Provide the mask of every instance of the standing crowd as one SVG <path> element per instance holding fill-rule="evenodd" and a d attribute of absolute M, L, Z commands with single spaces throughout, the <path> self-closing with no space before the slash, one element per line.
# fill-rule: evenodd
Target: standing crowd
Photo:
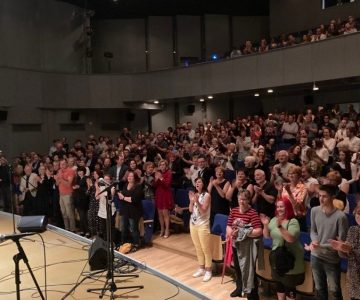
<path fill-rule="evenodd" d="M 34 152 L 21 154 L 9 165 L 3 154 L 0 159 L 0 194 L 5 211 L 11 211 L 11 197 L 17 213 L 23 215 L 46 215 L 53 224 L 88 237 L 100 236 L 106 239 L 106 219 L 111 216 L 114 225 L 111 229 L 116 243 L 120 245 L 129 241 L 134 245 L 133 252 L 143 245 L 138 225 L 142 216 L 142 200 L 152 201 L 157 209 L 158 229 L 162 238 L 167 239 L 171 233 L 170 213 L 174 207 L 174 190 L 183 189 L 189 190 L 190 234 L 196 249 L 199 267 L 192 277 L 201 277 L 204 282 L 211 280 L 211 271 L 210 232 L 217 214 L 228 215 L 226 238 L 230 243 L 236 274 L 236 288 L 230 295 L 236 297 L 246 294 L 248 299 L 259 299 L 256 273 L 256 261 L 261 252 L 262 236 L 271 238 L 273 253 L 270 258 L 278 299 L 296 299 L 296 286 L 304 282 L 304 251 L 311 251 L 311 263 L 316 293 L 318 299 L 342 299 L 340 280 L 340 256 L 347 256 L 350 262 L 348 269 L 351 299 L 360 299 L 359 280 L 360 208 L 350 195 L 358 195 L 360 179 L 360 117 L 351 104 L 345 113 L 336 106 L 326 109 L 319 106 L 315 112 L 309 109 L 302 113 L 281 112 L 260 116 L 239 117 L 234 120 L 199 123 L 195 128 L 188 122 L 158 133 L 131 132 L 125 127 L 116 141 L 104 136 L 96 138 L 91 135 L 85 143 L 78 139 L 70 148 L 65 138 L 56 139 L 46 155 L 41 156 Z M 284 246 L 292 258 L 291 269 L 283 270 L 278 266 L 275 250 Z M 301 232 L 310 232 L 311 242 L 304 248 L 300 242 Z M 111 199 L 110 215 L 106 213 L 106 203 Z"/>

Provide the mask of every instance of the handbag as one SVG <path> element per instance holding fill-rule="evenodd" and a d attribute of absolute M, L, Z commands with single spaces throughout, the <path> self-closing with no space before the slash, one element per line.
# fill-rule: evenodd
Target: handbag
<path fill-rule="evenodd" d="M 288 272 L 294 268 L 295 264 L 295 258 L 293 254 L 287 249 L 285 238 L 284 240 L 284 244 L 281 246 L 271 251 L 270 254 L 269 258 L 270 260 L 270 264 L 273 270 L 281 277 L 282 277 Z M 288 229 L 289 221 L 286 229 Z"/>

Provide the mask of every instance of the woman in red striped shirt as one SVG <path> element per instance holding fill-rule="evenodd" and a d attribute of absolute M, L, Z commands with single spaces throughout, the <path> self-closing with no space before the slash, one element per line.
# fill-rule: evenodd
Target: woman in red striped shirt
<path fill-rule="evenodd" d="M 256 259 L 257 257 L 255 249 L 252 247 L 256 247 L 255 243 L 255 239 L 261 237 L 262 233 L 262 225 L 258 213 L 250 207 L 251 197 L 249 190 L 243 190 L 239 192 L 238 197 L 239 207 L 233 208 L 230 213 L 227 225 L 227 239 L 232 239 L 233 243 L 233 257 L 236 274 L 236 289 L 229 295 L 232 297 L 242 296 L 242 293 L 246 293 L 247 299 L 258 300 L 258 287 L 256 277 Z"/>

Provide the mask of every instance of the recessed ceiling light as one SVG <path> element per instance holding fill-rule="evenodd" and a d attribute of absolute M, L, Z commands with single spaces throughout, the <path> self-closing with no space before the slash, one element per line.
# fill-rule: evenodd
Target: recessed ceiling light
<path fill-rule="evenodd" d="M 199 100 L 200 102 L 204 102 L 206 100 L 204 98 L 200 98 Z"/>
<path fill-rule="evenodd" d="M 255 97 L 259 97 L 261 95 L 259 93 L 255 93 L 254 96 Z"/>
<path fill-rule="evenodd" d="M 154 104 L 159 104 L 159 101 L 158 100 L 154 100 Z"/>
<path fill-rule="evenodd" d="M 209 99 L 213 99 L 213 97 L 214 96 L 210 95 L 206 97 Z"/>
<path fill-rule="evenodd" d="M 268 89 L 267 92 L 269 93 L 273 93 L 273 89 Z"/>

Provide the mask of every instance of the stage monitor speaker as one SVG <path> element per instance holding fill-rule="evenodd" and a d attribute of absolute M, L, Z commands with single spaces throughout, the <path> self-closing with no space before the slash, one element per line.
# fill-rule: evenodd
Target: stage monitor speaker
<path fill-rule="evenodd" d="M 73 111 L 72 113 L 71 111 L 71 118 L 70 116 L 71 121 L 79 121 L 80 115 L 80 113 L 78 112 Z"/>
<path fill-rule="evenodd" d="M 107 248 L 106 244 L 107 244 L 104 240 L 98 237 L 97 237 L 91 246 L 89 250 L 89 262 L 90 270 L 92 271 L 97 270 L 106 269 L 107 265 Z"/>
<path fill-rule="evenodd" d="M 195 111 L 195 105 L 191 104 L 193 105 L 188 105 L 187 108 L 187 113 L 189 114 L 193 114 Z"/>
<path fill-rule="evenodd" d="M 310 105 L 314 104 L 314 99 L 312 95 L 306 95 L 308 96 L 304 96 L 304 101 L 305 105 Z"/>
<path fill-rule="evenodd" d="M 6 121 L 7 119 L 8 111 L 2 110 L 0 110 L 0 121 Z"/>
<path fill-rule="evenodd" d="M 45 216 L 22 216 L 17 225 L 17 229 L 22 233 L 27 232 L 36 232 L 40 233 L 45 231 L 46 230 L 47 222 L 47 217 Z"/>

